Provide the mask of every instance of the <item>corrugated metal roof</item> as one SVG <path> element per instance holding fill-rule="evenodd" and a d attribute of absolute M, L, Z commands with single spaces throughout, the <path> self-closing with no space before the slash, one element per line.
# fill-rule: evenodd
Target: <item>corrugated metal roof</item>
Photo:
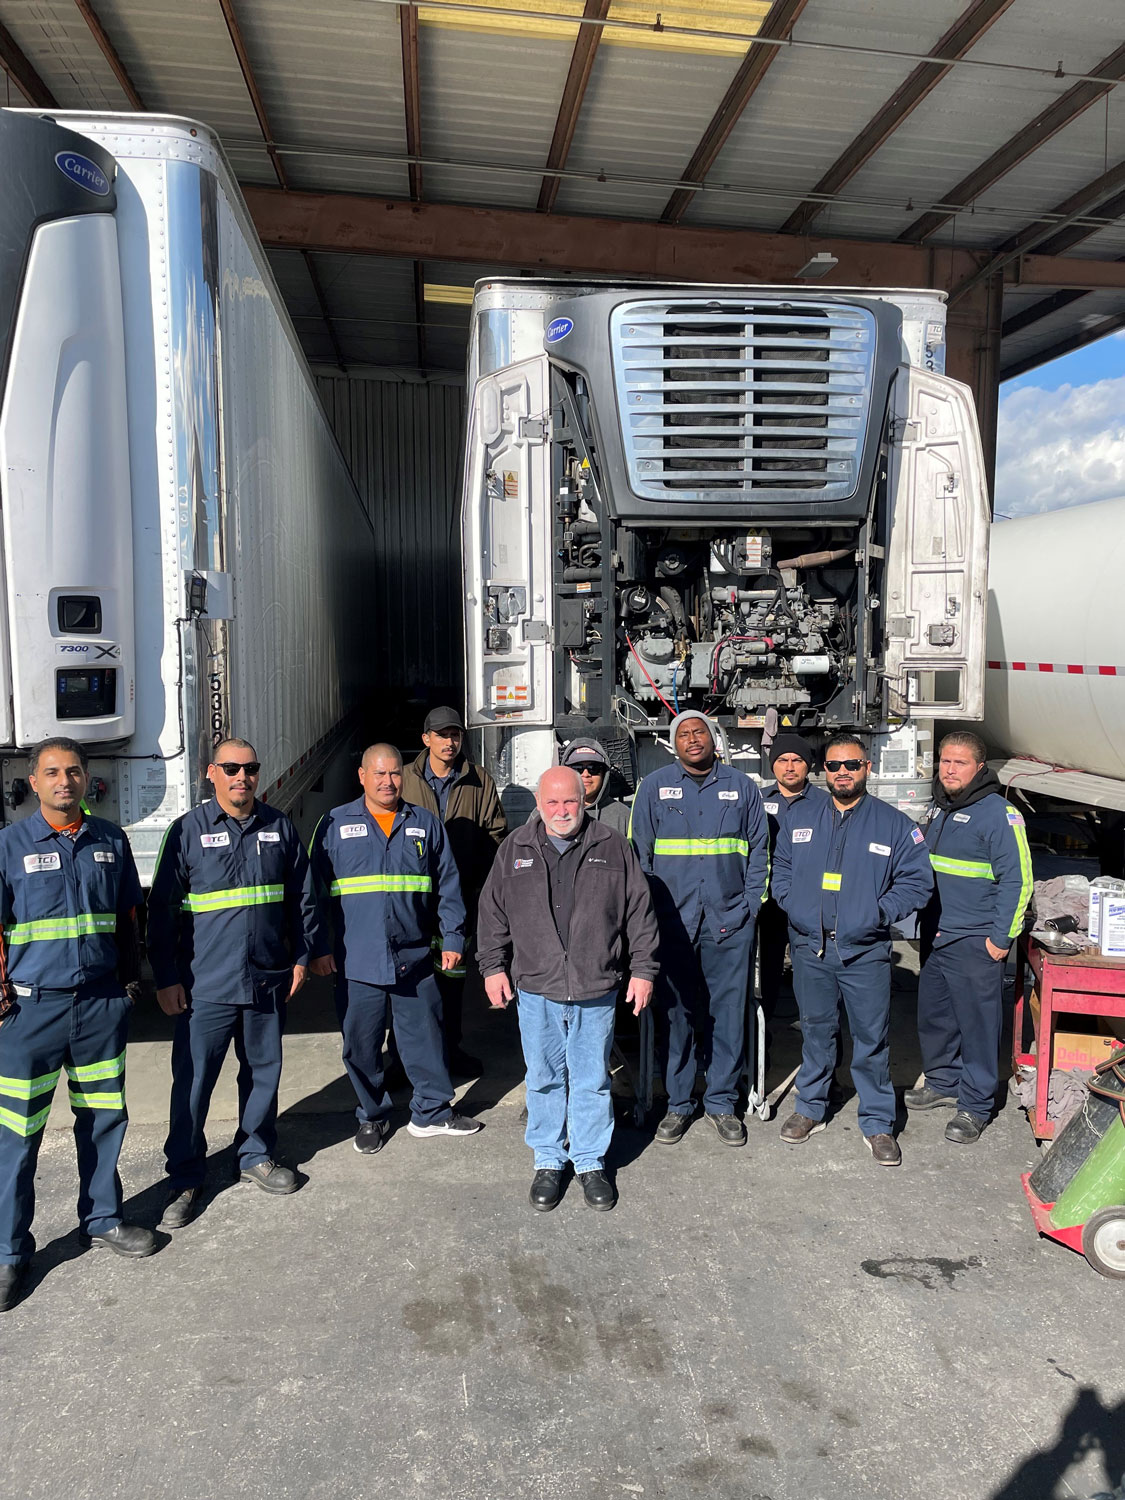
<path fill-rule="evenodd" d="M 688 225 L 777 229 L 968 5 L 970 0 L 808 0 L 797 21 L 794 46 L 781 46 L 682 219 Z M 1016 133 L 1122 43 L 1122 0 L 1061 7 L 1056 0 L 1014 0 L 971 51 L 904 120 L 815 220 L 814 234 L 889 240 L 901 234 Z M 406 197 L 410 193 L 399 6 L 374 0 L 234 0 L 234 10 L 289 184 L 298 190 Z M 752 31 L 766 12 L 765 0 L 680 0 L 665 7 L 643 0 L 615 0 L 609 18 L 661 19 L 662 33 L 607 30 L 596 53 L 555 204 L 556 213 L 657 221 L 740 66 L 742 43 L 672 34 L 677 24 Z M 578 30 L 576 21 L 559 24 L 466 12 L 454 17 L 431 5 L 419 14 L 422 193 L 430 201 L 535 208 Z M 276 180 L 237 55 L 217 0 L 95 0 L 98 16 L 147 108 L 201 119 L 217 131 L 242 182 L 273 186 Z M 316 254 L 311 259 L 345 363 L 403 366 L 424 357 L 434 368 L 455 369 L 463 360 L 465 308 L 431 299 L 422 305 L 422 342 L 411 262 Z M 1125 84 L 1093 104 L 937 231 L 935 244 L 991 249 L 1125 157 Z M 0 19 L 63 108 L 122 109 L 125 94 L 72 0 L 0 0 Z M 295 253 L 271 257 L 311 357 L 334 361 L 334 346 L 304 258 Z M 1083 321 L 1125 309 L 1125 294 L 1105 291 L 1031 324 L 1004 345 L 1007 364 L 1082 330 Z M 1077 258 L 1125 256 L 1125 219 L 1090 234 L 1068 252 Z M 498 266 L 424 264 L 421 275 L 428 285 L 465 286 Z M 1044 301 L 1051 290 L 1008 289 L 1005 315 Z M 542 0 L 542 7 L 580 15 L 581 0 Z M 507 10 L 532 8 L 539 0 L 509 0 Z"/>

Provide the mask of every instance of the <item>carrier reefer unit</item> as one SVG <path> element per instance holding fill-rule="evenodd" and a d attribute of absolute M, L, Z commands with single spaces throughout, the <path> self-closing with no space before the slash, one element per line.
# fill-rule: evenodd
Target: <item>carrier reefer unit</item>
<path fill-rule="evenodd" d="M 909 808 L 929 795 L 933 719 L 980 719 L 982 698 L 989 508 L 975 411 L 968 389 L 944 376 L 945 306 L 941 293 L 789 287 L 579 283 L 515 279 L 478 282 L 473 303 L 469 368 L 471 399 L 463 504 L 468 713 L 483 742 L 484 758 L 503 783 L 528 787 L 555 754 L 556 739 L 594 730 L 627 775 L 667 760 L 665 729 L 676 710 L 701 708 L 718 719 L 743 769 L 766 775 L 761 737 L 791 726 L 819 741 L 836 728 L 862 729 L 874 745 L 875 790 Z"/>
<path fill-rule="evenodd" d="M 88 747 L 98 810 L 124 824 L 146 875 L 168 822 L 199 799 L 212 745 L 227 732 L 250 738 L 263 758 L 262 791 L 276 802 L 291 799 L 321 767 L 365 688 L 360 606 L 373 559 L 373 531 L 331 431 L 243 201 L 215 137 L 202 124 L 153 116 L 43 115 L 0 110 L 0 490 L 3 566 L 0 576 L 0 738 L 5 818 L 23 817 L 37 805 L 27 789 L 26 749 L 48 735 L 67 734 Z"/>

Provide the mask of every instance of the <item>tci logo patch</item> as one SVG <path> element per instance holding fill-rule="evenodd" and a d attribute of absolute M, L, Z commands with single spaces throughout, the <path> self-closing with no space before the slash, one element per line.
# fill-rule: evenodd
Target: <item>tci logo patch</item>
<path fill-rule="evenodd" d="M 97 164 L 87 157 L 76 152 L 60 152 L 55 157 L 55 162 L 60 171 L 86 190 L 98 196 L 107 196 L 111 189 L 110 180 Z"/>
<path fill-rule="evenodd" d="M 554 320 L 548 325 L 545 336 L 546 343 L 554 343 L 560 341 L 572 332 L 574 324 L 571 319 L 563 317 Z"/>

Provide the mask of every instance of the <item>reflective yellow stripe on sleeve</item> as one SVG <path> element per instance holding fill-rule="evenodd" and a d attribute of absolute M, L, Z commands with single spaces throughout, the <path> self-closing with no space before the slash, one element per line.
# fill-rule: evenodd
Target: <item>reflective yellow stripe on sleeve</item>
<path fill-rule="evenodd" d="M 280 903 L 284 901 L 285 890 L 283 885 L 258 885 L 242 888 L 233 888 L 217 891 L 185 894 L 182 905 L 184 911 L 197 915 L 233 909 Z"/>
<path fill-rule="evenodd" d="M 427 876 L 377 874 L 366 876 L 340 877 L 332 881 L 330 891 L 333 896 L 345 896 L 369 893 L 432 892 L 432 878 Z"/>
<path fill-rule="evenodd" d="M 996 879 L 991 863 L 962 860 L 934 854 L 930 854 L 930 862 L 935 872 L 968 878 Z"/>

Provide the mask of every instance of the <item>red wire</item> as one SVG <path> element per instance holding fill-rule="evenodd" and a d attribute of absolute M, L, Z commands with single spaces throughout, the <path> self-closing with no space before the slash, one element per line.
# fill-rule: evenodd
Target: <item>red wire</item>
<path fill-rule="evenodd" d="M 660 692 L 656 684 L 635 648 L 631 639 L 626 632 L 626 640 L 632 655 L 637 662 L 658 699 L 674 718 L 676 717 L 674 708 Z"/>

